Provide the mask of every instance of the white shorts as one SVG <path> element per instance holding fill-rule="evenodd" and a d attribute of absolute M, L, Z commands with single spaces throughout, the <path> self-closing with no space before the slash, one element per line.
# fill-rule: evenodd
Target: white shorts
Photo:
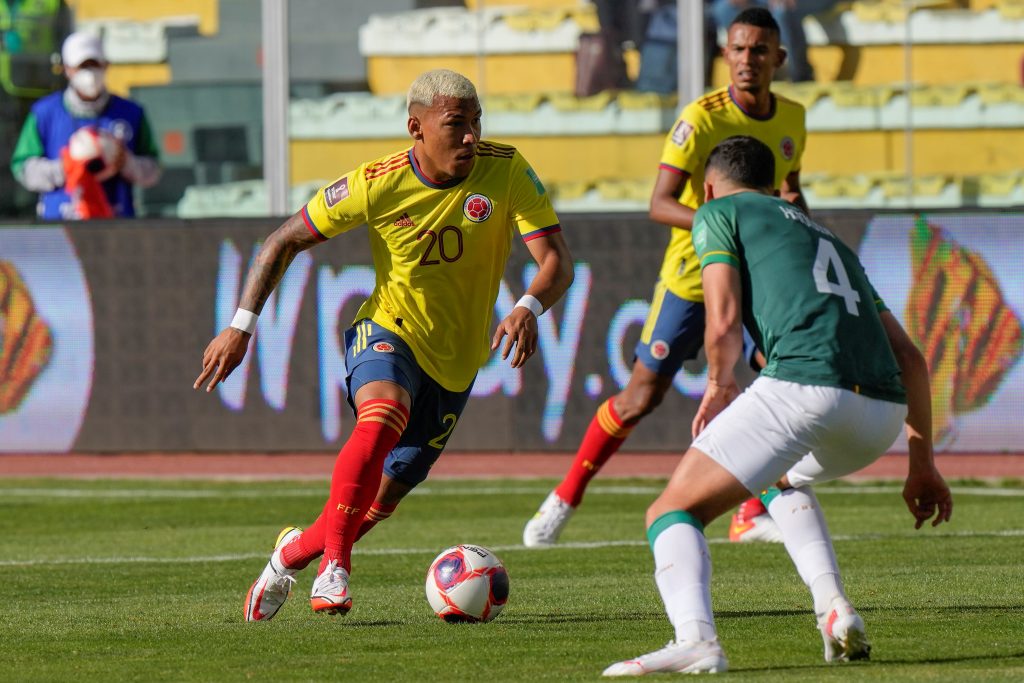
<path fill-rule="evenodd" d="M 791 485 L 796 487 L 832 480 L 862 469 L 880 457 L 896 439 L 907 416 L 907 405 L 867 397 L 840 388 L 799 384 L 760 376 L 730 405 L 711 422 L 692 444 L 727 470 L 755 496 L 787 474 Z"/>

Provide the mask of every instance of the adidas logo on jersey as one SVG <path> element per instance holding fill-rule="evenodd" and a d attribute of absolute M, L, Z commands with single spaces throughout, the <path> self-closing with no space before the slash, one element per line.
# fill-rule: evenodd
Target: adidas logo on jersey
<path fill-rule="evenodd" d="M 393 225 L 397 227 L 415 227 L 415 224 L 411 218 L 408 213 L 403 213 L 399 219 L 395 221 Z"/>

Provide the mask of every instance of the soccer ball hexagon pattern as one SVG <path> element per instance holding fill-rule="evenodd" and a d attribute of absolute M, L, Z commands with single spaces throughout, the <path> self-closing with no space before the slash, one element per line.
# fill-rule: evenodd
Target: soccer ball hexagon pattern
<path fill-rule="evenodd" d="M 503 609 L 509 596 L 509 580 L 507 571 L 499 558 L 487 548 L 471 545 L 459 545 L 444 550 L 432 562 L 427 573 L 425 590 L 428 602 L 439 618 L 450 623 L 474 623 L 492 621 Z"/>

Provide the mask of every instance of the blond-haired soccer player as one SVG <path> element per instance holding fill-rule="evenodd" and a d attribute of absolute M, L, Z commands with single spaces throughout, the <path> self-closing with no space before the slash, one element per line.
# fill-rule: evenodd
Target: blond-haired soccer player
<path fill-rule="evenodd" d="M 931 439 L 931 403 L 926 360 L 875 291 L 855 253 L 831 233 L 788 202 L 773 196 L 772 151 L 756 139 L 743 136 L 722 141 L 710 154 L 704 179 L 706 202 L 694 217 L 693 240 L 700 263 L 707 311 L 705 349 L 708 359 L 708 385 L 692 426 L 693 440 L 662 493 L 647 510 L 647 535 L 655 560 L 655 580 L 676 636 L 665 648 L 607 667 L 605 676 L 635 676 L 658 672 L 704 673 L 726 671 L 727 661 L 717 638 L 710 601 L 711 564 L 703 528 L 746 496 L 761 491 L 784 536 L 786 548 L 811 593 L 827 662 L 868 658 L 870 650 L 863 621 L 846 597 L 829 534 L 811 485 L 847 475 L 875 461 L 894 442 L 904 422 L 908 438 L 909 472 L 902 494 L 918 528 L 934 515 L 933 526 L 950 519 L 953 504 L 949 489 L 934 464 Z M 740 395 L 733 370 L 743 347 L 741 328 L 746 324 L 768 360 L 760 376 Z"/>
<path fill-rule="evenodd" d="M 208 380 L 207 391 L 226 379 L 244 356 L 259 312 L 296 253 L 364 224 L 368 225 L 377 284 L 345 336 L 348 393 L 358 421 L 334 465 L 328 499 L 318 519 L 304 531 L 290 527 L 281 532 L 268 564 L 250 589 L 243 608 L 246 621 L 271 619 L 286 600 L 295 572 L 321 557 L 310 600 L 313 611 L 343 615 L 353 606 L 349 586 L 352 544 L 375 523 L 388 516 L 406 493 L 423 481 L 456 426 L 479 368 L 505 338 L 501 356 L 520 368 L 537 350 L 537 318 L 563 295 L 573 280 L 573 265 L 548 195 L 533 169 L 514 147 L 481 140 L 481 106 L 474 86 L 466 77 L 448 70 L 432 70 L 419 76 L 408 89 L 408 128 L 412 147 L 364 164 L 321 189 L 311 201 L 267 238 L 249 272 L 234 321 L 207 346 L 196 388 Z M 518 234 L 540 268 L 524 295 L 491 335 L 491 321 L 499 285 L 513 240 Z"/>
<path fill-rule="evenodd" d="M 762 141 L 772 150 L 775 161 L 774 185 L 784 198 L 807 210 L 800 192 L 799 178 L 805 142 L 805 110 L 803 105 L 771 93 L 770 86 L 775 73 L 787 56 L 779 41 L 779 27 L 768 10 L 753 7 L 738 14 L 729 27 L 723 57 L 730 70 L 731 85 L 705 95 L 685 107 L 665 140 L 657 180 L 651 197 L 650 218 L 673 228 L 653 296 L 651 310 L 635 350 L 634 368 L 625 389 L 600 405 L 562 482 L 553 490 L 524 529 L 523 540 L 528 547 L 553 545 L 582 498 L 589 482 L 624 442 L 638 422 L 661 403 L 683 361 L 697 357 L 703 341 L 704 307 L 699 267 L 691 239 L 693 216 L 704 200 L 702 183 L 704 164 L 714 145 L 733 135 L 750 135 Z M 742 505 L 729 530 L 733 541 L 781 541 L 778 529 L 757 498 Z M 749 343 L 748 358 L 755 348 Z"/>

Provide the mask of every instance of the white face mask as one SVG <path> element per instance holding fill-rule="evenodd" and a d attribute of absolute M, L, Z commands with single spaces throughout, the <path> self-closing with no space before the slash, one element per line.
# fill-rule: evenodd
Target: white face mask
<path fill-rule="evenodd" d="M 70 86 L 84 99 L 95 99 L 104 91 L 105 70 L 101 68 L 92 67 L 78 69 L 70 78 Z"/>

